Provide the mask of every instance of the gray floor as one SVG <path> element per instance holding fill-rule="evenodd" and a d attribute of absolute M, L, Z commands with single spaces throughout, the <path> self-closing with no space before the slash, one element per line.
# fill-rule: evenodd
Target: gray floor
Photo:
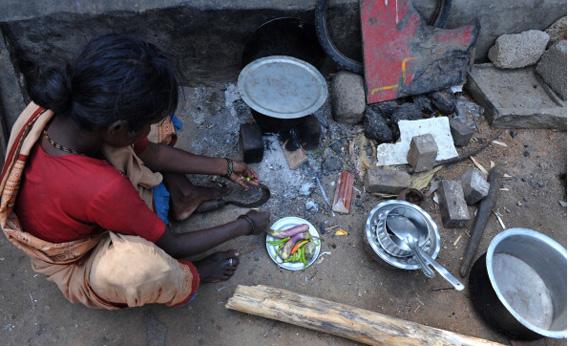
<path fill-rule="evenodd" d="M 364 252 L 361 235 L 362 226 L 370 209 L 381 200 L 363 192 L 361 180 L 357 178 L 353 209 L 350 215 L 330 215 L 318 189 L 314 189 L 309 197 L 301 196 L 298 189 L 302 184 L 312 182 L 314 173 L 320 176 L 328 194 L 332 196 L 335 174 L 319 170 L 322 157 L 332 153 L 321 149 L 309 153 L 312 170 L 306 167 L 292 172 L 288 170 L 276 142 L 271 143 L 265 161 L 256 167 L 263 181 L 272 188 L 273 198 L 264 206 L 271 211 L 274 219 L 291 215 L 304 217 L 321 229 L 336 226 L 349 230 L 349 236 L 337 237 L 332 230 L 324 234 L 323 251 L 327 253 L 319 263 L 304 272 L 293 273 L 280 270 L 267 257 L 262 237 L 245 237 L 230 242 L 219 249 L 236 248 L 241 251 L 241 266 L 231 281 L 201 286 L 197 300 L 189 305 L 170 309 L 159 306 L 152 306 L 115 312 L 97 311 L 68 303 L 53 285 L 31 270 L 28 259 L 8 243 L 4 237 L 0 237 L 0 336 L 4 345 L 40 344 L 77 345 L 278 345 L 353 345 L 350 341 L 288 325 L 227 310 L 223 306 L 238 284 L 249 285 L 264 284 L 363 308 L 435 327 L 510 344 L 508 340 L 489 330 L 476 316 L 468 298 L 472 291 L 457 292 L 447 289 L 448 285 L 439 278 L 428 280 L 419 272 L 406 272 L 392 269 L 376 262 Z M 497 206 L 507 227 L 523 226 L 539 230 L 566 246 L 566 209 L 558 203 L 566 200 L 565 189 L 558 176 L 566 171 L 566 133 L 546 130 L 517 130 L 513 139 L 507 130 L 499 139 L 509 147 L 494 146 L 476 157 L 481 164 L 489 169 L 491 161 L 503 163 L 510 178 L 502 183 L 509 190 L 500 192 Z M 236 97 L 233 84 L 214 87 L 185 90 L 186 98 L 178 112 L 187 124 L 178 146 L 211 155 L 238 157 L 237 136 L 239 123 L 247 121 L 247 117 L 237 116 L 232 103 Z M 462 229 L 441 229 L 443 246 L 438 260 L 456 274 L 469 235 Z M 345 168 L 352 168 L 349 141 L 358 129 L 344 129 L 329 120 L 329 110 L 327 106 L 317 115 L 327 125 L 323 148 L 342 138 L 343 154 L 337 156 L 344 161 Z M 176 226 L 176 231 L 187 231 L 232 220 L 246 210 L 230 207 L 221 211 L 193 217 L 185 223 Z M 443 169 L 438 175 L 453 178 L 473 164 L 469 161 Z M 492 236 L 501 230 L 495 218 L 490 219 L 481 248 L 484 252 Z M 437 206 L 430 200 L 422 205 L 441 226 Z M 541 340 L 525 345 L 563 345 L 565 341 Z M 493 131 L 482 121 L 479 137 L 488 138 Z M 305 205 L 308 198 L 318 205 L 319 212 L 307 212 Z"/>

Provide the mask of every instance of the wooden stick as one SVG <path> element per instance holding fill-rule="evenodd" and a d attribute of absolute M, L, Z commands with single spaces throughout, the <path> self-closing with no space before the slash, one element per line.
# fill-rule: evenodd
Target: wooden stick
<path fill-rule="evenodd" d="M 476 148 L 466 150 L 460 155 L 456 157 L 436 162 L 435 166 L 446 165 L 457 163 L 465 160 L 480 153 L 490 145 L 492 141 L 496 140 L 500 137 L 504 130 L 500 130 L 497 134 L 491 138 L 486 142 Z"/>
<path fill-rule="evenodd" d="M 493 209 L 496 204 L 497 195 L 499 188 L 499 182 L 503 175 L 503 171 L 501 166 L 497 165 L 490 171 L 489 178 L 490 187 L 488 194 L 479 204 L 479 206 L 475 220 L 470 232 L 471 237 L 467 245 L 460 270 L 460 275 L 465 278 L 469 273 L 474 258 L 477 252 L 480 242 Z"/>
<path fill-rule="evenodd" d="M 482 345 L 503 345 L 498 343 L 478 338 L 463 335 L 387 316 L 382 314 L 345 305 L 318 298 L 297 294 L 289 291 L 261 285 L 252 287 L 239 285 L 234 294 L 226 304 L 226 308 L 292 324 L 310 329 L 335 335 L 369 345 L 402 346 L 437 345 Z"/>

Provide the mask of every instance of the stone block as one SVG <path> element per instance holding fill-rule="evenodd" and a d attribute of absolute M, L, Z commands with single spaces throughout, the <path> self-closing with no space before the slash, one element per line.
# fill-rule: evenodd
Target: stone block
<path fill-rule="evenodd" d="M 565 16 L 557 20 L 544 31 L 550 36 L 550 40 L 548 46 L 553 46 L 556 42 L 567 39 L 567 17 Z"/>
<path fill-rule="evenodd" d="M 442 220 L 444 227 L 449 228 L 462 228 L 466 227 L 469 220 L 470 220 L 470 216 L 464 196 L 463 190 L 460 182 L 452 180 L 442 180 L 438 189 L 439 197 L 439 203 Z"/>
<path fill-rule="evenodd" d="M 471 168 L 463 174 L 460 179 L 465 199 L 467 204 L 471 205 L 475 204 L 487 196 L 490 186 L 482 172 L 475 168 Z"/>
<path fill-rule="evenodd" d="M 567 66 L 566 40 L 562 40 L 550 47 L 543 55 L 536 68 L 536 72 L 541 76 L 545 83 L 549 85 L 563 100 L 566 100 L 567 88 L 567 80 L 566 76 Z"/>
<path fill-rule="evenodd" d="M 566 105 L 547 86 L 543 86 L 537 77 L 533 67 L 511 70 L 498 69 L 491 64 L 482 64 L 473 66 L 465 87 L 476 102 L 485 108 L 484 114 L 493 127 L 504 128 L 549 128 L 566 130 Z"/>
<path fill-rule="evenodd" d="M 407 158 L 408 162 L 412 167 L 414 172 L 423 172 L 432 169 L 436 161 L 438 150 L 436 142 L 431 134 L 426 134 L 424 135 L 416 136 L 412 138 Z"/>
<path fill-rule="evenodd" d="M 449 124 L 449 119 L 446 117 L 431 117 L 433 118 L 410 121 L 401 120 L 398 124 L 400 135 L 399 139 L 395 144 L 384 143 L 377 146 L 377 166 L 383 166 L 402 165 L 408 163 L 407 157 L 411 141 L 413 137 L 426 134 L 431 134 L 434 138 L 438 147 L 438 152 L 437 161 L 444 160 L 459 156 L 454 145 Z"/>
<path fill-rule="evenodd" d="M 363 78 L 359 75 L 344 71 L 341 71 L 335 75 L 332 81 L 332 103 L 334 118 L 337 122 L 349 124 L 355 124 L 360 122 L 365 111 L 366 103 L 364 86 L 363 82 Z"/>
<path fill-rule="evenodd" d="M 306 117 L 302 124 L 298 128 L 298 132 L 303 148 L 307 150 L 312 150 L 318 148 L 320 143 L 321 133 L 321 124 L 315 116 L 311 115 Z"/>
<path fill-rule="evenodd" d="M 490 48 L 488 55 L 489 59 L 498 67 L 508 69 L 520 68 L 536 64 L 544 52 L 549 41 L 550 37 L 546 32 L 535 30 L 529 30 L 518 34 L 508 34 L 500 36 L 496 41 L 494 46 Z"/>
<path fill-rule="evenodd" d="M 410 183 L 410 177 L 408 173 L 401 171 L 390 170 L 377 167 L 373 167 L 366 172 L 365 182 L 366 188 L 368 192 L 374 193 L 397 194 L 404 189 L 409 187 Z"/>
<path fill-rule="evenodd" d="M 261 162 L 263 157 L 264 149 L 264 145 L 261 131 L 259 127 L 255 124 L 245 124 L 240 127 L 239 141 L 243 154 L 243 158 L 244 162 L 249 163 L 254 163 Z"/>
<path fill-rule="evenodd" d="M 467 117 L 454 116 L 450 120 L 450 128 L 454 142 L 457 147 L 462 147 L 468 144 L 476 129 L 475 124 L 472 120 Z"/>

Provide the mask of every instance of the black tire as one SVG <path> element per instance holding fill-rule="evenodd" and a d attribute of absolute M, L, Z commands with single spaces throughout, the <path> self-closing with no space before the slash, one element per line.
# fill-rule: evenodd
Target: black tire
<path fill-rule="evenodd" d="M 323 49 L 330 58 L 343 69 L 358 74 L 363 74 L 363 67 L 362 63 L 346 56 L 338 50 L 331 39 L 327 25 L 327 0 L 318 0 L 315 9 L 315 27 L 318 40 Z"/>
<path fill-rule="evenodd" d="M 317 0 L 315 11 L 315 27 L 318 40 L 323 49 L 332 60 L 343 69 L 358 74 L 363 74 L 363 64 L 356 60 L 349 58 L 339 51 L 331 39 L 327 24 L 327 12 L 328 0 Z M 431 25 L 442 28 L 445 27 L 451 6 L 451 0 L 438 0 L 437 6 L 432 16 L 428 22 Z"/>
<path fill-rule="evenodd" d="M 438 0 L 436 9 L 432 14 L 428 22 L 429 25 L 440 28 L 445 28 L 449 14 L 452 5 L 451 0 Z"/>

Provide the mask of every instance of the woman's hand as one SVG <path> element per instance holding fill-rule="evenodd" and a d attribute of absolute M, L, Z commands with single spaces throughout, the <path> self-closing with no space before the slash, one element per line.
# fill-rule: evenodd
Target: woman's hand
<path fill-rule="evenodd" d="M 243 162 L 239 161 L 233 161 L 233 172 L 230 177 L 230 180 L 246 188 L 250 186 L 259 186 L 259 181 L 257 173 Z"/>

